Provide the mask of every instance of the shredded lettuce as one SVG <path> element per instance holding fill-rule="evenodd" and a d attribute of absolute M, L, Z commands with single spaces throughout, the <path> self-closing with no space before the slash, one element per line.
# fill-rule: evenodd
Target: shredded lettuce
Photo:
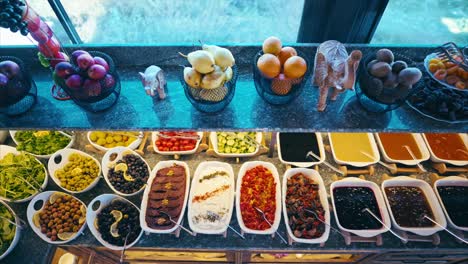
<path fill-rule="evenodd" d="M 15 135 L 15 139 L 18 143 L 17 150 L 24 151 L 38 155 L 47 155 L 52 154 L 59 150 L 64 148 L 70 143 L 71 139 L 68 137 L 57 131 L 18 131 Z"/>
<path fill-rule="evenodd" d="M 5 219 L 7 219 L 12 220 L 10 221 L 15 222 L 15 220 L 13 216 L 6 206 L 2 205 L 4 204 L 0 204 L 0 255 L 1 255 L 7 250 L 11 243 L 15 235 L 16 227 L 12 224 Z"/>

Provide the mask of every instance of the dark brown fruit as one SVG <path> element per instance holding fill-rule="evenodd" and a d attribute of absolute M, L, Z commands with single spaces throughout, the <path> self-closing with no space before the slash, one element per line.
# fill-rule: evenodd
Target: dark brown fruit
<path fill-rule="evenodd" d="M 378 63 L 378 61 L 377 60 L 374 60 L 370 61 L 367 65 L 367 70 L 370 74 L 371 69 L 374 64 Z"/>
<path fill-rule="evenodd" d="M 392 72 L 397 74 L 404 69 L 408 67 L 406 62 L 402 61 L 398 60 L 400 61 L 395 61 L 392 65 Z"/>
<path fill-rule="evenodd" d="M 382 78 L 387 76 L 391 71 L 391 67 L 388 63 L 384 62 L 378 62 L 373 65 L 372 66 L 369 73 L 375 77 Z"/>
<path fill-rule="evenodd" d="M 369 89 L 367 92 L 370 96 L 377 97 L 382 93 L 383 89 L 383 84 L 381 80 L 377 78 L 372 78 L 369 83 Z"/>
<path fill-rule="evenodd" d="M 394 59 L 394 56 L 391 50 L 387 49 L 379 49 L 381 50 L 377 51 L 376 56 L 377 60 L 381 62 L 385 62 L 390 64 L 393 63 Z"/>
<path fill-rule="evenodd" d="M 405 85 L 410 86 L 414 84 L 419 81 L 422 76 L 422 74 L 420 70 L 416 68 L 412 67 L 408 68 L 407 68 L 401 71 L 398 76 L 399 82 L 400 83 Z"/>
<path fill-rule="evenodd" d="M 388 87 L 395 88 L 398 84 L 398 75 L 392 72 L 390 72 L 385 78 L 383 83 L 384 87 Z"/>

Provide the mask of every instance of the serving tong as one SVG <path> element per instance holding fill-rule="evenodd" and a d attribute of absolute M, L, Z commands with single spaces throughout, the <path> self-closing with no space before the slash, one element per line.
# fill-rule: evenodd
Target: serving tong
<path fill-rule="evenodd" d="M 454 43 L 452 42 L 448 42 L 438 47 L 436 51 L 436 54 L 438 58 L 445 61 L 449 61 L 455 64 L 460 67 L 466 71 L 468 71 L 468 61 L 466 57 L 465 56 L 464 52 L 468 47 L 465 47 L 462 52 L 462 50 Z"/>
<path fill-rule="evenodd" d="M 436 225 L 440 227 L 453 236 L 459 240 L 466 244 L 468 244 L 468 241 L 464 239 L 452 232 L 442 225 L 440 224 L 436 221 L 430 217 L 426 214 L 422 214 L 420 217 L 420 221 L 421 220 L 425 218 L 427 219 Z"/>
<path fill-rule="evenodd" d="M 260 148 L 263 147 L 262 144 L 261 144 L 254 139 L 248 135 L 244 135 L 244 138 L 243 138 L 246 143 L 252 146 L 255 145 L 255 146 Z M 237 137 L 237 134 L 233 132 L 226 132 L 228 135 L 232 136 Z"/>
<path fill-rule="evenodd" d="M 208 216 L 212 217 L 217 220 L 220 220 L 221 218 L 222 217 L 218 214 L 212 211 L 207 211 Z M 228 228 L 229 228 L 235 233 L 243 239 L 245 239 L 245 237 L 240 233 L 236 230 L 228 223 Z"/>
<path fill-rule="evenodd" d="M 377 216 L 368 208 L 364 208 L 362 211 L 362 212 L 366 212 L 368 213 L 375 219 L 380 223 L 386 228 L 387 228 L 389 232 L 398 238 L 404 241 L 405 243 L 409 240 L 399 235 L 392 230 L 390 226 L 387 225 Z"/>
<path fill-rule="evenodd" d="M 180 133 L 176 133 L 176 135 L 172 136 L 166 135 L 161 133 L 157 133 L 157 136 L 163 138 L 174 138 L 187 139 L 200 140 L 200 136 L 198 135 L 195 136 L 191 135 L 182 132 Z"/>
<path fill-rule="evenodd" d="M 302 209 L 305 211 L 309 213 L 313 214 L 316 219 L 327 226 L 332 230 L 338 233 L 344 238 L 346 239 L 346 236 L 341 232 L 337 229 L 332 226 L 319 218 L 320 217 L 316 214 L 317 213 L 313 211 L 308 209 Z"/>
<path fill-rule="evenodd" d="M 257 207 L 254 207 L 257 212 L 261 214 L 263 218 L 270 226 L 271 227 L 272 227 L 272 223 L 269 222 L 265 215 L 263 211 Z M 275 232 L 285 244 L 289 244 L 288 243 L 282 235 L 276 230 L 275 231 Z"/>
<path fill-rule="evenodd" d="M 329 163 L 325 160 L 324 159 L 323 164 L 324 164 L 331 169 L 336 172 L 342 175 L 345 175 L 345 173 L 339 169 Z M 312 151 L 308 151 L 310 152 L 307 152 L 305 159 L 306 157 L 306 159 L 311 157 L 311 156 L 318 160 L 321 158 Z"/>

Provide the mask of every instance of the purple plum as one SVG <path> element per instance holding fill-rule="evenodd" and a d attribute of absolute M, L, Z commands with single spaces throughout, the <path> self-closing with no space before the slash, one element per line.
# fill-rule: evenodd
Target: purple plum
<path fill-rule="evenodd" d="M 71 89 L 80 89 L 82 85 L 82 80 L 81 76 L 77 74 L 74 74 L 72 75 L 66 79 L 66 85 Z"/>
<path fill-rule="evenodd" d="M 1 73 L 0 74 L 0 87 L 3 87 L 7 85 L 9 80 L 7 76 Z"/>
<path fill-rule="evenodd" d="M 12 61 L 7 60 L 5 61 L 0 62 L 0 73 L 4 74 L 9 79 L 11 79 L 17 76 L 20 72 L 20 68 L 18 64 Z"/>
<path fill-rule="evenodd" d="M 87 92 L 88 96 L 99 96 L 101 93 L 101 89 L 102 89 L 101 85 L 99 81 L 90 79 L 86 79 L 84 82 L 83 87 L 83 89 Z"/>
<path fill-rule="evenodd" d="M 113 76 L 109 74 L 106 74 L 105 78 L 104 76 L 103 82 L 104 88 L 108 89 L 113 87 L 115 84 L 115 80 Z"/>
<path fill-rule="evenodd" d="M 71 55 L 71 62 L 76 65 L 78 65 L 77 60 L 78 57 L 83 54 L 88 54 L 89 56 L 89 53 L 83 50 L 78 50 L 74 51 Z"/>
<path fill-rule="evenodd" d="M 100 79 L 104 78 L 107 72 L 103 65 L 95 64 L 90 67 L 89 68 L 87 73 L 88 73 L 89 78 L 96 80 L 100 80 Z"/>
<path fill-rule="evenodd" d="M 94 56 L 94 63 L 97 64 L 101 65 L 102 66 L 106 69 L 106 72 L 110 71 L 109 70 L 109 66 L 105 59 L 101 57 L 96 56 L 95 58 Z"/>
<path fill-rule="evenodd" d="M 73 65 L 68 62 L 61 62 L 57 64 L 55 68 L 55 71 L 58 77 L 62 78 L 66 78 L 71 75 L 75 73 L 75 71 Z"/>
<path fill-rule="evenodd" d="M 94 64 L 94 60 L 92 56 L 89 54 L 81 54 L 81 55 L 77 57 L 77 65 L 80 69 L 85 70 L 86 70 L 91 66 Z"/>

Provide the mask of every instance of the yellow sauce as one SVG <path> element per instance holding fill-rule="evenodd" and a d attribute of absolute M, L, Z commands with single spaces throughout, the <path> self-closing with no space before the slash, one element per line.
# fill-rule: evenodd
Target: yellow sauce
<path fill-rule="evenodd" d="M 371 162 L 374 160 L 362 153 L 362 151 L 373 157 L 375 157 L 375 154 L 372 148 L 371 142 L 367 133 L 330 133 L 330 141 L 332 141 L 333 149 L 335 156 L 338 160 L 350 162 Z"/>

